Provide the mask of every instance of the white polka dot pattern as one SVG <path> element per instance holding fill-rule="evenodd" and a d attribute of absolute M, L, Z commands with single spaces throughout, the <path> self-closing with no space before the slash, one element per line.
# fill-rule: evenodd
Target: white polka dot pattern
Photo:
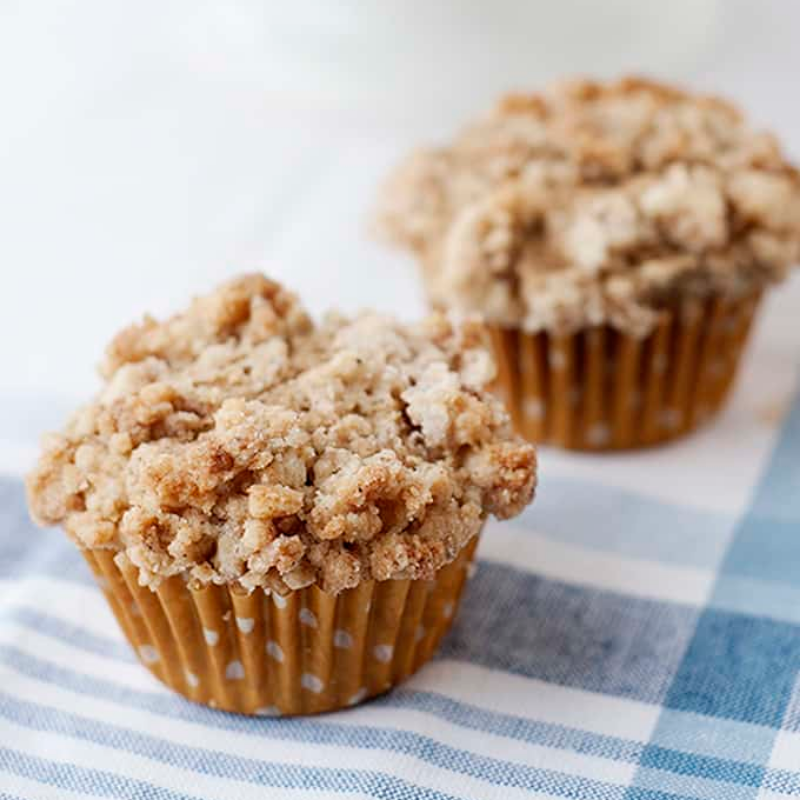
<path fill-rule="evenodd" d="M 256 709 L 253 713 L 258 716 L 273 717 L 281 715 L 281 711 L 278 707 L 274 705 L 262 707 Z"/>
<path fill-rule="evenodd" d="M 266 651 L 268 655 L 278 662 L 284 662 L 284 652 L 278 643 L 273 640 L 269 640 L 266 645 Z"/>
<path fill-rule="evenodd" d="M 386 644 L 375 645 L 373 649 L 373 654 L 376 659 L 382 663 L 389 663 L 393 656 L 394 649 L 392 645 Z"/>
<path fill-rule="evenodd" d="M 543 401 L 537 397 L 530 397 L 525 399 L 524 404 L 524 412 L 527 417 L 536 420 L 541 420 L 544 416 L 545 407 Z"/>
<path fill-rule="evenodd" d="M 227 680 L 242 680 L 245 676 L 245 671 L 242 662 L 238 660 L 233 660 L 227 666 L 225 672 L 225 676 Z"/>
<path fill-rule="evenodd" d="M 254 627 L 254 619 L 246 617 L 237 617 L 236 622 L 237 626 L 241 633 L 248 635 L 253 631 Z"/>
<path fill-rule="evenodd" d="M 382 591 L 360 589 L 344 599 L 323 597 L 317 589 L 295 591 L 282 597 L 262 594 L 246 595 L 220 587 L 209 593 L 202 587 L 187 586 L 188 597 L 175 598 L 182 606 L 175 611 L 184 615 L 186 601 L 194 604 L 190 642 L 170 641 L 175 632 L 150 595 L 132 589 L 123 608 L 136 601 L 148 624 L 132 642 L 138 659 L 163 681 L 189 699 L 219 709 L 266 717 L 323 712 L 352 705 L 383 691 L 415 672 L 428 657 L 456 610 L 455 601 L 478 537 L 446 569 L 447 580 L 393 587 L 388 600 Z M 414 617 L 389 618 L 397 597 L 407 597 L 413 590 L 412 601 L 397 609 Z M 102 554 L 90 563 L 107 571 L 111 559 Z M 167 651 L 175 661 L 161 668 Z M 160 604 L 167 606 L 174 598 L 167 595 Z M 151 616 L 158 609 L 158 619 Z"/>
<path fill-rule="evenodd" d="M 662 425 L 666 428 L 672 430 L 678 428 L 680 421 L 680 413 L 675 409 L 666 409 L 663 413 L 661 419 Z"/>
<path fill-rule="evenodd" d="M 592 446 L 603 446 L 610 440 L 610 429 L 605 423 L 596 423 L 589 428 L 587 434 L 587 439 Z"/>
<path fill-rule="evenodd" d="M 353 638 L 350 633 L 342 629 L 337 629 L 334 633 L 333 642 L 335 647 L 341 649 L 351 649 L 353 646 Z"/>
<path fill-rule="evenodd" d="M 346 703 L 350 706 L 354 706 L 361 702 L 365 699 L 367 695 L 367 691 L 365 687 L 362 687 L 350 697 Z"/>
<path fill-rule="evenodd" d="M 316 615 L 309 609 L 305 607 L 300 609 L 299 615 L 299 619 L 302 624 L 308 627 L 314 628 L 318 628 L 318 621 Z"/>
<path fill-rule="evenodd" d="M 219 635 L 217 631 L 206 628 L 203 628 L 203 635 L 206 642 L 209 646 L 217 646 L 219 639 Z"/>
<path fill-rule="evenodd" d="M 280 609 L 284 609 L 287 604 L 286 598 L 274 592 L 272 594 L 272 599 L 276 607 Z"/>
<path fill-rule="evenodd" d="M 157 663 L 160 659 L 159 653 L 154 646 L 145 644 L 146 645 L 139 645 L 138 652 L 143 662 L 147 664 L 152 664 Z"/>
<path fill-rule="evenodd" d="M 543 332 L 509 331 L 490 324 L 493 342 L 503 368 L 498 377 L 497 392 L 507 395 L 515 423 L 529 439 L 577 450 L 626 450 L 657 444 L 687 433 L 720 411 L 726 399 L 750 328 L 749 307 L 758 301 L 755 296 L 723 300 L 713 295 L 693 306 L 690 314 L 675 308 L 660 315 L 654 328 L 644 336 L 627 335 L 610 325 L 556 336 Z M 608 428 L 593 429 L 599 422 Z"/>
<path fill-rule="evenodd" d="M 321 693 L 324 689 L 324 685 L 321 679 L 310 673 L 303 673 L 301 677 L 301 683 L 302 687 L 317 694 Z"/>
<path fill-rule="evenodd" d="M 551 369 L 558 371 L 564 369 L 566 365 L 566 355 L 561 351 L 554 348 L 549 351 L 549 362 Z"/>

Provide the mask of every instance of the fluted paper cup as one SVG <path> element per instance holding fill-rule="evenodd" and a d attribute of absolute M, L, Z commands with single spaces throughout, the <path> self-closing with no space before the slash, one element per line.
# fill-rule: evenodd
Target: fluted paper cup
<path fill-rule="evenodd" d="M 429 659 L 453 620 L 478 539 L 476 535 L 451 563 L 440 569 L 433 580 L 394 580 L 364 583 L 333 597 L 312 586 L 283 596 L 258 590 L 248 593 L 223 586 L 193 586 L 177 576 L 162 582 L 156 591 L 139 585 L 137 569 L 128 564 L 119 565 L 112 550 L 82 551 L 100 584 L 119 623 L 142 663 L 162 682 L 190 700 L 224 710 L 246 714 L 289 715 L 320 713 L 352 705 L 385 692 L 415 672 Z"/>
<path fill-rule="evenodd" d="M 638 338 L 604 325 L 570 335 L 532 334 L 523 331 L 489 326 L 499 371 L 495 389 L 502 396 L 519 431 L 531 440 L 570 449 L 599 451 L 637 448 L 663 443 L 688 433 L 720 411 L 731 389 L 761 296 L 759 292 L 740 298 L 713 297 L 708 300 L 663 311 L 654 330 L 646 338 Z"/>

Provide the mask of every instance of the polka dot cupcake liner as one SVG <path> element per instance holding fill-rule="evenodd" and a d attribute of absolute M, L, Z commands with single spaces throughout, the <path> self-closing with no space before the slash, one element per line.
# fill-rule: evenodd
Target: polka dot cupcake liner
<path fill-rule="evenodd" d="M 637 338 L 604 325 L 569 335 L 533 334 L 497 327 L 489 327 L 499 369 L 495 390 L 504 398 L 518 430 L 530 440 L 576 450 L 604 451 L 644 447 L 669 441 L 692 431 L 722 409 L 735 377 L 761 295 L 756 293 L 740 298 L 713 297 L 704 302 L 664 311 L 655 329 L 646 338 Z"/>
<path fill-rule="evenodd" d="M 320 713 L 351 706 L 383 693 L 418 670 L 430 657 L 452 623 L 477 544 L 476 535 L 452 562 L 439 571 L 434 580 L 395 580 L 364 583 L 333 597 L 313 586 L 281 596 L 257 590 L 249 594 L 222 586 L 190 587 L 179 576 L 162 582 L 156 591 L 138 585 L 138 571 L 130 565 L 119 568 L 111 551 L 84 551 L 84 555 L 99 582 L 120 625 L 143 665 L 165 684 L 190 700 L 227 711 L 259 715 L 292 715 Z"/>

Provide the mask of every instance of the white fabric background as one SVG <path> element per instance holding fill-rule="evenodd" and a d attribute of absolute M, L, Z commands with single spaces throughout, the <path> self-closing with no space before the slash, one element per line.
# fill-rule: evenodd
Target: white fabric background
<path fill-rule="evenodd" d="M 242 270 L 263 269 L 294 287 L 316 314 L 333 303 L 350 311 L 369 304 L 411 318 L 424 309 L 411 263 L 366 238 L 364 220 L 377 181 L 409 145 L 445 135 L 503 88 L 533 86 L 565 73 L 633 70 L 661 74 L 721 92 L 744 104 L 761 124 L 778 129 L 791 151 L 800 156 L 800 105 L 794 100 L 800 67 L 800 5 L 789 0 L 655 3 L 616 0 L 607 3 L 445 2 L 434 4 L 404 0 L 275 3 L 49 2 L 6 0 L 0 12 L 0 442 L 28 445 L 94 386 L 94 366 L 109 335 L 146 310 L 162 314 L 226 276 Z"/>

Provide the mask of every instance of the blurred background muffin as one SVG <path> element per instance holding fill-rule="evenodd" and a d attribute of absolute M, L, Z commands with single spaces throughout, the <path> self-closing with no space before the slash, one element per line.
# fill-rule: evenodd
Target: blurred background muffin
<path fill-rule="evenodd" d="M 774 136 L 754 130 L 733 107 L 721 100 L 642 79 L 628 78 L 612 82 L 574 81 L 556 85 L 540 94 L 506 96 L 491 113 L 465 130 L 450 146 L 415 151 L 391 176 L 381 194 L 377 222 L 387 238 L 417 254 L 431 303 L 484 316 L 492 326 L 500 370 L 499 385 L 521 430 L 533 439 L 580 449 L 611 449 L 653 444 L 687 432 L 718 411 L 731 386 L 758 301 L 765 287 L 781 281 L 800 258 L 800 175 L 784 158 Z"/>

